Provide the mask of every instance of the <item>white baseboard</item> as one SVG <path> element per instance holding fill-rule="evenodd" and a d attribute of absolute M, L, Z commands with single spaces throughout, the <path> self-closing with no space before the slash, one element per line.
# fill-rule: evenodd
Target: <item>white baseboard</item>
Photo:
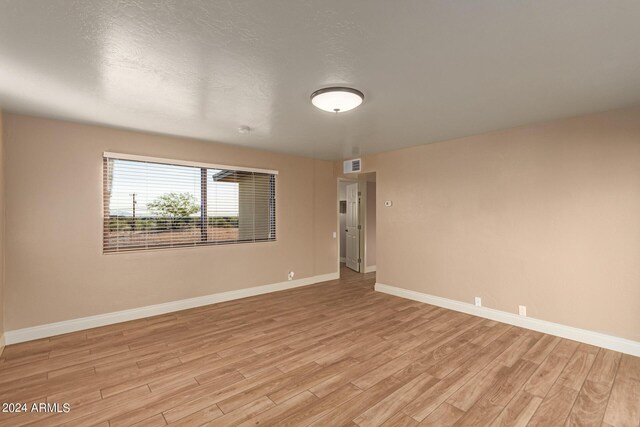
<path fill-rule="evenodd" d="M 4 337 L 7 345 L 88 329 L 158 315 L 228 301 L 289 289 L 305 286 L 327 281 L 339 279 L 338 272 L 272 284 L 225 292 L 132 309 L 85 317 L 4 332 Z"/>
<path fill-rule="evenodd" d="M 472 304 L 435 296 L 423 293 L 382 284 L 377 282 L 374 289 L 380 292 L 441 307 L 469 314 L 552 335 L 636 356 L 640 356 L 640 342 L 564 325 L 484 307 L 478 307 Z"/>
<path fill-rule="evenodd" d="M 364 271 L 365 273 L 376 272 L 376 265 L 372 265 L 374 266 L 365 266 L 365 270 Z"/>
<path fill-rule="evenodd" d="M 346 257 L 340 257 L 340 262 L 342 263 L 346 263 Z"/>

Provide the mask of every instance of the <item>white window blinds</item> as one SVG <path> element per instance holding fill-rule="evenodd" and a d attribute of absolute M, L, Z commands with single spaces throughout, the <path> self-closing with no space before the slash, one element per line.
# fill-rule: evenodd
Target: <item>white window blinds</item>
<path fill-rule="evenodd" d="M 175 161 L 105 153 L 103 164 L 104 181 L 103 185 L 104 211 L 103 246 L 104 252 L 112 252 L 218 244 L 270 241 L 276 240 L 275 185 L 277 172 L 234 168 Z"/>

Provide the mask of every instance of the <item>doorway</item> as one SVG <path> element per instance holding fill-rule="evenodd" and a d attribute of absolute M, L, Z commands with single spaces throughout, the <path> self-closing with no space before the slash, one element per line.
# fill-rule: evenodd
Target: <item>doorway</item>
<path fill-rule="evenodd" d="M 352 271 L 360 273 L 370 273 L 376 271 L 376 173 L 357 174 L 353 179 L 338 178 L 338 220 L 339 240 L 338 263 L 339 271 L 347 268 Z"/>
<path fill-rule="evenodd" d="M 361 272 L 360 243 L 360 232 L 361 228 L 360 221 L 360 195 L 358 182 L 354 182 L 346 184 L 346 210 L 345 233 L 345 244 L 346 248 L 345 255 L 347 267 L 357 272 Z"/>
<path fill-rule="evenodd" d="M 347 268 L 360 273 L 359 258 L 359 253 L 360 249 L 359 240 L 359 232 L 358 228 L 359 222 L 358 180 L 338 179 L 338 219 L 339 241 L 339 272 L 343 268 Z M 348 194 L 351 204 L 349 207 Z"/>

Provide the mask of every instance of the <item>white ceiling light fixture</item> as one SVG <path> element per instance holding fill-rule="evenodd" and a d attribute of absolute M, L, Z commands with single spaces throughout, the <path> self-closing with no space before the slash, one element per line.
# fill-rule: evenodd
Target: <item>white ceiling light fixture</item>
<path fill-rule="evenodd" d="M 314 106 L 320 109 L 328 112 L 339 113 L 351 110 L 359 106 L 364 101 L 364 94 L 356 89 L 345 87 L 328 87 L 330 88 L 319 89 L 311 94 L 311 101 Z"/>

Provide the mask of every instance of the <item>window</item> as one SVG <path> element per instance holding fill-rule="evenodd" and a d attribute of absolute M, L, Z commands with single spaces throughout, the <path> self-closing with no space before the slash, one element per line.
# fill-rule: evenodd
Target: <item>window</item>
<path fill-rule="evenodd" d="M 103 163 L 104 182 L 103 187 L 104 209 L 103 248 L 105 253 L 111 252 L 204 245 L 272 241 L 276 240 L 275 189 L 276 171 L 255 170 L 116 154 L 105 153 Z"/>

